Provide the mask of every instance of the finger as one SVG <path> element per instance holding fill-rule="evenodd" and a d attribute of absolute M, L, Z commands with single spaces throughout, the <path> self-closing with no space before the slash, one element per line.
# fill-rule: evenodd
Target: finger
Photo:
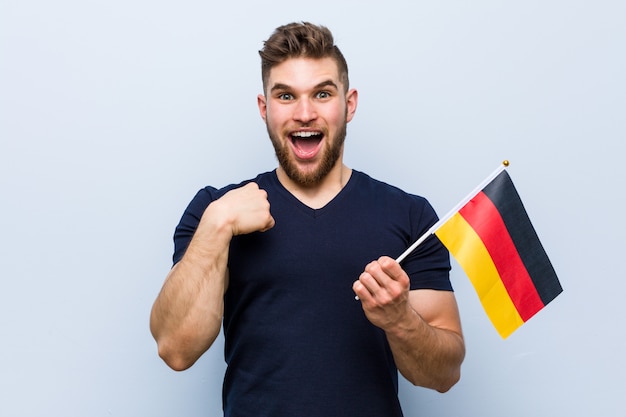
<path fill-rule="evenodd" d="M 380 282 L 376 279 L 372 273 L 365 271 L 359 276 L 359 280 L 362 284 L 371 294 L 375 294 L 381 287 Z"/>
<path fill-rule="evenodd" d="M 368 289 L 365 286 L 360 280 L 356 280 L 353 284 L 352 288 L 355 294 L 355 298 L 356 300 L 360 300 L 363 302 L 367 302 L 367 301 L 372 299 L 372 296 Z"/>
<path fill-rule="evenodd" d="M 393 259 L 389 257 L 384 256 L 384 257 L 379 258 L 378 262 L 381 269 L 389 280 L 399 283 L 404 286 L 408 283 L 408 277 L 406 273 L 402 268 L 398 262 Z"/>
<path fill-rule="evenodd" d="M 274 227 L 275 226 L 275 222 L 274 218 L 273 218 L 270 213 L 268 221 L 265 228 L 262 229 L 261 232 L 264 232 Z"/>
<path fill-rule="evenodd" d="M 352 287 L 353 291 L 355 294 L 355 300 L 359 300 L 361 295 L 363 291 L 363 287 L 359 280 L 357 280 L 353 283 Z"/>
<path fill-rule="evenodd" d="M 397 297 L 402 293 L 409 291 L 411 286 L 411 280 L 402 267 L 394 259 L 388 258 L 379 259 L 380 268 L 386 276 L 385 287 L 393 298 Z"/>
<path fill-rule="evenodd" d="M 381 265 L 380 261 L 374 261 L 367 265 L 365 269 L 365 273 L 369 274 L 376 282 L 378 286 L 384 288 L 391 284 L 391 279 Z"/>

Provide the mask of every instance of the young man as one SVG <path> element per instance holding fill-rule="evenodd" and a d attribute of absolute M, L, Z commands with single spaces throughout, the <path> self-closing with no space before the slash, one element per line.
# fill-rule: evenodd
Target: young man
<path fill-rule="evenodd" d="M 264 95 L 258 96 L 258 105 L 280 164 L 277 169 L 245 182 L 220 189 L 206 187 L 197 194 L 185 212 L 175 232 L 174 264 L 154 305 L 150 325 L 162 359 L 176 371 L 190 367 L 213 343 L 224 323 L 226 371 L 222 402 L 226 416 L 319 417 L 343 416 L 402 416 L 397 396 L 398 369 L 411 383 L 445 392 L 458 381 L 465 350 L 457 306 L 449 280 L 449 254 L 433 236 L 399 265 L 393 260 L 436 221 L 436 214 L 425 199 L 404 192 L 343 165 L 345 131 L 357 108 L 358 92 L 349 88 L 347 64 L 327 28 L 297 22 L 277 28 L 261 50 Z"/>

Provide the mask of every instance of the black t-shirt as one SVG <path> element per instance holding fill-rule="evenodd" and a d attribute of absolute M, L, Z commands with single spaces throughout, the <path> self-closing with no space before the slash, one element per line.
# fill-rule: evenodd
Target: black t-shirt
<path fill-rule="evenodd" d="M 318 417 L 346 416 L 377 417 L 402 416 L 397 394 L 397 370 L 384 332 L 368 321 L 352 290 L 352 285 L 368 263 L 384 254 L 396 258 L 438 220 L 435 212 L 424 198 L 412 195 L 355 171 L 342 191 L 322 209 L 312 209 L 299 201 L 282 186 L 273 170 L 252 180 L 268 193 L 271 213 L 276 223 L 271 230 L 233 237 L 229 254 L 229 286 L 225 296 L 224 332 L 225 336 L 225 357 L 228 367 L 224 381 L 223 398 L 225 416 Z M 452 290 L 449 278 L 449 253 L 435 237 L 430 237 L 402 262 L 411 279 L 411 289 Z M 247 182 L 218 190 L 210 187 L 203 188 L 191 202 L 176 230 L 174 264 L 181 259 L 208 203 Z"/>

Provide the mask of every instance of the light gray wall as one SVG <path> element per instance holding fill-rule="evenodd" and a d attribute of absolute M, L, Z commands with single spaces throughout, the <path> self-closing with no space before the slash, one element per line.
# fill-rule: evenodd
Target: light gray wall
<path fill-rule="evenodd" d="M 461 382 L 445 395 L 402 384 L 401 395 L 407 416 L 624 416 L 625 369 L 623 239 L 625 228 L 623 208 L 626 95 L 626 7 L 624 1 L 382 1 L 236 2 L 136 0 L 0 0 L 0 322 L 0 416 L 218 416 L 221 410 L 222 340 L 190 370 L 175 374 L 158 359 L 148 328 L 148 312 L 170 266 L 172 231 L 189 199 L 204 184 L 225 185 L 275 167 L 275 160 L 256 107 L 256 95 L 261 91 L 257 51 L 275 26 L 299 19 L 329 25 L 349 60 L 352 84 L 360 90 L 359 111 L 349 127 L 346 161 L 351 166 L 428 198 L 442 215 L 506 158 L 513 162 L 509 171 L 566 291 L 506 341 L 501 340 L 485 316 L 466 276 L 455 263 L 452 277 L 460 305 L 468 349 Z"/>

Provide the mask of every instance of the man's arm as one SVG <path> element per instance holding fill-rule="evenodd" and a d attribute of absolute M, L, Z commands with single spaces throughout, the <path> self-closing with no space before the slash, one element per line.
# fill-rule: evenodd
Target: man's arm
<path fill-rule="evenodd" d="M 228 284 L 228 272 L 227 265 L 230 240 L 236 235 L 268 230 L 275 224 L 270 212 L 266 192 L 259 189 L 255 183 L 251 183 L 227 193 L 221 198 L 211 203 L 204 212 L 196 231 L 183 257 L 171 270 L 153 306 L 150 319 L 150 329 L 158 345 L 159 356 L 174 370 L 184 370 L 193 365 L 197 360 L 212 344 L 219 334 L 223 315 L 223 297 Z"/>
<path fill-rule="evenodd" d="M 403 376 L 413 384 L 434 389 L 440 392 L 447 392 L 460 378 L 460 367 L 465 355 L 465 349 L 457 304 L 453 293 L 449 291 L 423 290 L 409 291 L 410 283 L 408 276 L 396 261 L 388 257 L 382 257 L 368 265 L 353 286 L 354 291 L 361 301 L 365 314 L 372 323 L 384 330 L 393 353 L 396 364 Z"/>

